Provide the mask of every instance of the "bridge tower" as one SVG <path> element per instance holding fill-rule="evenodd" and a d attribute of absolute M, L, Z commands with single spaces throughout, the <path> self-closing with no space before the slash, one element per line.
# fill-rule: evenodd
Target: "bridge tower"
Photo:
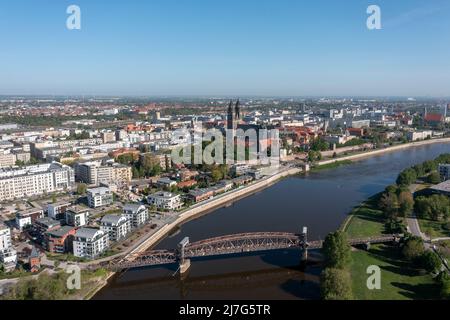
<path fill-rule="evenodd" d="M 301 264 L 305 264 L 307 262 L 308 256 L 308 251 L 307 232 L 307 227 L 303 227 L 303 229 L 301 235 L 301 249 Z"/>
<path fill-rule="evenodd" d="M 178 244 L 178 255 L 179 267 L 180 275 L 182 275 L 186 273 L 189 269 L 191 264 L 190 260 L 185 258 L 185 249 L 188 244 L 189 246 L 189 239 L 190 238 L 186 237 Z"/>

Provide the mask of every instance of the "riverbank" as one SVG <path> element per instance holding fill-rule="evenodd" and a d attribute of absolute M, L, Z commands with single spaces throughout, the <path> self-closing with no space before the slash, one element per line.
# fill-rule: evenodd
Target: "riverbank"
<path fill-rule="evenodd" d="M 426 140 L 422 141 L 412 142 L 394 146 L 386 148 L 373 150 L 356 154 L 350 155 L 328 160 L 324 160 L 317 162 L 317 166 L 319 167 L 332 164 L 337 162 L 361 160 L 373 156 L 382 155 L 386 153 L 398 151 L 410 148 L 439 143 L 450 143 L 450 137 L 446 138 L 443 138 Z"/>
<path fill-rule="evenodd" d="M 297 168 L 288 168 L 271 176 L 255 182 L 251 184 L 238 189 L 218 196 L 210 200 L 208 200 L 179 213 L 174 221 L 165 225 L 128 253 L 124 258 L 127 259 L 132 260 L 134 255 L 147 251 L 156 245 L 174 230 L 183 224 L 215 210 L 216 209 L 233 202 L 256 193 L 271 186 L 280 180 L 287 177 L 301 173 L 301 169 Z M 105 282 L 103 281 L 84 298 L 86 299 L 92 299 L 108 282 L 116 273 L 114 272 L 110 272 Z"/>

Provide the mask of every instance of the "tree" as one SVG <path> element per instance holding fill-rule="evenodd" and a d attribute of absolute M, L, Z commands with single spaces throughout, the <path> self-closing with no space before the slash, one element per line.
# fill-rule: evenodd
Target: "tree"
<path fill-rule="evenodd" d="M 429 183 L 434 184 L 439 184 L 441 182 L 441 178 L 439 173 L 437 172 L 432 172 L 428 177 L 428 179 L 427 179 Z"/>
<path fill-rule="evenodd" d="M 410 168 L 401 172 L 397 179 L 397 184 L 401 186 L 408 186 L 415 182 L 417 179 L 417 174 L 415 170 L 411 168 Z"/>
<path fill-rule="evenodd" d="M 440 286 L 440 295 L 442 299 L 450 300 L 450 277 L 446 271 L 443 271 L 438 275 L 437 280 Z"/>
<path fill-rule="evenodd" d="M 317 151 L 311 150 L 308 153 L 308 161 L 312 162 L 319 161 L 322 159 L 321 153 Z"/>
<path fill-rule="evenodd" d="M 437 255 L 437 254 L 432 251 L 427 250 L 423 253 L 420 259 L 421 259 L 421 264 L 424 269 L 428 272 L 432 273 L 433 272 L 440 271 L 442 264 L 440 259 Z"/>
<path fill-rule="evenodd" d="M 411 214 L 412 211 L 414 207 L 414 200 L 412 195 L 411 192 L 407 191 L 401 191 L 398 197 L 399 208 L 399 212 L 400 216 L 405 217 L 406 217 Z"/>
<path fill-rule="evenodd" d="M 321 289 L 321 295 L 323 299 L 328 300 L 352 300 L 352 295 L 351 282 L 350 275 L 348 271 L 339 269 L 331 268 L 327 268 L 322 272 L 320 281 Z"/>
<path fill-rule="evenodd" d="M 450 211 L 450 200 L 446 196 L 442 195 L 433 195 L 429 197 L 422 196 L 418 197 L 415 202 L 415 210 L 417 214 L 420 218 L 424 218 L 429 219 L 436 221 L 442 220 L 446 221 L 449 215 Z"/>
<path fill-rule="evenodd" d="M 81 184 L 78 184 L 77 189 L 77 194 L 80 195 L 84 195 L 86 193 L 87 189 L 87 185 L 83 183 L 79 183 Z"/>
<path fill-rule="evenodd" d="M 330 144 L 323 139 L 321 138 L 319 138 L 317 139 L 311 143 L 310 148 L 311 150 L 316 151 L 325 151 L 329 150 L 329 148 Z"/>
<path fill-rule="evenodd" d="M 223 174 L 219 167 L 214 167 L 211 171 L 212 179 L 213 177 L 214 182 L 218 182 L 219 181 L 223 178 Z"/>
<path fill-rule="evenodd" d="M 397 195 L 394 193 L 384 193 L 382 197 L 381 197 L 378 205 L 380 209 L 384 212 L 386 217 L 391 218 L 396 218 L 398 214 L 399 207 L 399 203 Z"/>
<path fill-rule="evenodd" d="M 351 261 L 351 248 L 348 242 L 347 237 L 345 233 L 341 231 L 337 231 L 332 233 L 328 234 L 324 241 L 322 250 L 324 254 L 327 266 L 332 268 L 345 269 Z"/>
<path fill-rule="evenodd" d="M 417 237 L 409 237 L 411 238 L 407 239 L 402 249 L 402 255 L 407 259 L 411 261 L 415 261 L 416 260 L 423 254 L 425 249 L 424 248 L 423 240 L 421 238 Z"/>

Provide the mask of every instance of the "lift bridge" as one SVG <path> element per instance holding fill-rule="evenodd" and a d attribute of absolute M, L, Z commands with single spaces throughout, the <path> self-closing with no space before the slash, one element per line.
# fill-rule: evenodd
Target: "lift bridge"
<path fill-rule="evenodd" d="M 110 262 L 107 266 L 108 269 L 116 271 L 127 269 L 178 263 L 180 267 L 180 274 L 186 273 L 190 266 L 190 259 L 194 258 L 266 251 L 294 248 L 300 249 L 301 253 L 300 261 L 306 262 L 309 249 L 318 249 L 322 248 L 323 241 L 307 241 L 307 229 L 305 226 L 300 234 L 277 232 L 266 232 L 246 233 L 222 236 L 191 243 L 188 237 L 184 238 L 175 250 L 154 250 L 130 255 L 123 259 Z M 387 236 L 359 239 L 353 239 L 349 241 L 349 245 L 366 245 L 399 241 L 400 235 L 385 235 Z"/>

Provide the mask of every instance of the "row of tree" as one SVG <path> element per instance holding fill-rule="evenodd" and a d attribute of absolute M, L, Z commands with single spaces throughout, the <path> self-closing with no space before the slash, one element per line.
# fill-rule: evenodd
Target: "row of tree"
<path fill-rule="evenodd" d="M 341 231 L 337 231 L 329 234 L 324 241 L 322 251 L 324 255 L 326 268 L 322 272 L 320 281 L 321 287 L 321 295 L 324 300 L 348 300 L 352 299 L 352 285 L 349 269 L 351 262 L 351 249 L 346 234 Z"/>

